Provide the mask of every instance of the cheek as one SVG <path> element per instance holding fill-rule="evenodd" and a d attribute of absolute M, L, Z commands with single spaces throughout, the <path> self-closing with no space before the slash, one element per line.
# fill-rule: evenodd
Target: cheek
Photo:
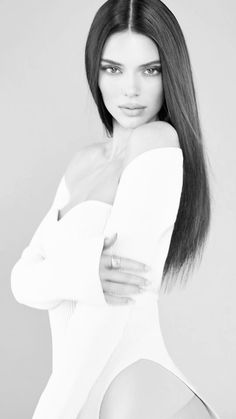
<path fill-rule="evenodd" d="M 116 94 L 116 87 L 115 83 L 111 81 L 107 78 L 101 78 L 99 84 L 100 89 L 104 100 L 112 100 L 112 99 Z"/>
<path fill-rule="evenodd" d="M 150 100 L 153 104 L 158 104 L 163 102 L 164 95 L 162 82 L 160 81 L 159 81 L 154 85 L 156 86 L 150 86 L 149 93 L 148 91 Z"/>

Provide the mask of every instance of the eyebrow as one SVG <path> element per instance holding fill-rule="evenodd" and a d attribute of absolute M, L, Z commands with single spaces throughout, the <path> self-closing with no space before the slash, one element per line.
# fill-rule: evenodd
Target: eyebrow
<path fill-rule="evenodd" d="M 149 65 L 158 64 L 160 64 L 160 60 L 156 60 L 149 62 L 145 64 L 140 65 L 139 68 L 145 67 Z M 116 65 L 123 66 L 123 64 L 113 61 L 113 60 L 101 58 L 101 61 L 107 62 L 111 64 Z"/>

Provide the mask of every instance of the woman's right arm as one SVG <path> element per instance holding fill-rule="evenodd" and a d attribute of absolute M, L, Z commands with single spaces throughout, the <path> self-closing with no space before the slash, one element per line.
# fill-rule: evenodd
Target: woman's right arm
<path fill-rule="evenodd" d="M 76 223 L 80 222 L 76 207 L 69 211 L 65 217 L 58 221 L 58 214 L 60 203 L 66 192 L 63 176 L 58 187 L 54 201 L 51 207 L 37 229 L 29 244 L 23 251 L 19 259 L 11 271 L 11 290 L 16 300 L 20 303 L 34 308 L 47 310 L 56 307 L 62 300 L 71 300 L 84 302 L 94 304 L 104 304 L 105 300 L 100 280 L 99 271 L 100 257 L 103 249 L 104 239 L 103 234 L 89 236 L 75 233 L 80 230 Z"/>

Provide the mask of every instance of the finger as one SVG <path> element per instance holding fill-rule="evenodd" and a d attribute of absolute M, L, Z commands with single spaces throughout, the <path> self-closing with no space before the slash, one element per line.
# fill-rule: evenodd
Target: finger
<path fill-rule="evenodd" d="M 104 240 L 104 249 L 106 249 L 112 246 L 116 240 L 118 235 L 116 234 L 118 233 L 114 233 L 112 236 L 108 237 L 107 236 Z"/>
<path fill-rule="evenodd" d="M 121 305 L 134 304 L 135 302 L 134 300 L 130 298 L 126 298 L 113 295 L 108 293 L 104 293 L 104 298 L 105 296 L 106 301 L 108 304 L 117 305 Z"/>
<path fill-rule="evenodd" d="M 146 272 L 150 271 L 151 268 L 147 265 L 146 264 L 129 258 L 121 257 L 117 255 L 113 255 L 113 257 L 118 257 L 120 260 L 120 265 L 119 270 L 130 271 L 141 271 Z M 105 265 L 107 268 L 111 268 L 111 255 L 104 255 L 105 259 Z M 117 269 L 118 271 L 118 267 L 113 269 Z"/>
<path fill-rule="evenodd" d="M 150 270 L 150 267 L 144 263 L 137 261 L 133 259 L 123 257 L 121 258 L 120 269 L 127 271 L 141 271 L 146 272 Z"/>
<path fill-rule="evenodd" d="M 138 286 L 121 283 L 114 282 L 110 281 L 103 281 L 103 292 L 110 293 L 108 294 L 113 294 L 117 296 L 129 296 L 133 294 L 138 294 L 144 291 L 143 289 Z"/>
<path fill-rule="evenodd" d="M 130 273 L 129 273 L 115 269 L 110 269 L 106 271 L 103 271 L 103 280 L 108 280 L 115 282 L 122 283 L 139 286 L 143 286 L 151 284 L 152 283 L 148 279 L 143 276 Z"/>

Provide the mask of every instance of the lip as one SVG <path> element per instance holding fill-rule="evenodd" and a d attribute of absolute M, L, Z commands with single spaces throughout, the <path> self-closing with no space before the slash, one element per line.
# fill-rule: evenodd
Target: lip
<path fill-rule="evenodd" d="M 138 117 L 142 115 L 144 111 L 144 110 L 143 106 L 142 108 L 135 108 L 131 109 L 123 107 L 121 109 L 124 114 L 129 117 Z"/>
<path fill-rule="evenodd" d="M 142 109 L 146 107 L 144 106 L 142 106 L 138 104 L 127 104 L 119 106 L 121 108 L 130 109 L 134 110 L 132 109 Z"/>

